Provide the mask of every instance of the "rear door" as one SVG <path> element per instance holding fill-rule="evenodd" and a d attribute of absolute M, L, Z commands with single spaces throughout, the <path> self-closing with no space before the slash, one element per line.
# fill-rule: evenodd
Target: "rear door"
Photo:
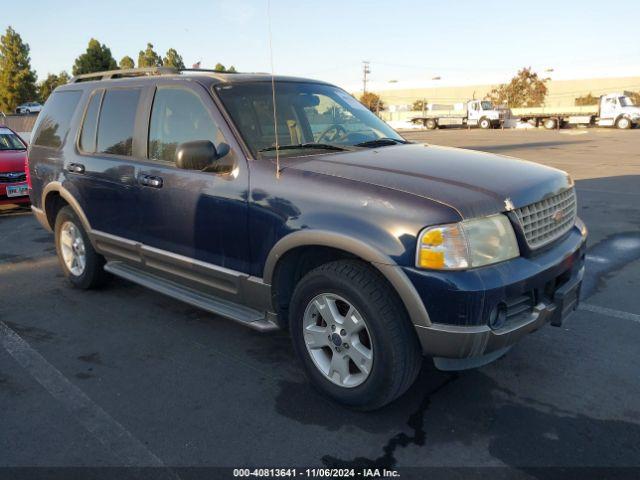
<path fill-rule="evenodd" d="M 68 176 L 79 189 L 86 215 L 93 230 L 117 236 L 129 240 L 139 240 L 138 213 L 136 206 L 136 198 L 138 186 L 136 180 L 136 159 L 142 156 L 141 144 L 143 143 L 145 122 L 142 112 L 145 96 L 150 90 L 147 86 L 139 86 L 100 88 L 92 91 L 85 110 L 82 124 L 77 140 L 77 156 L 67 160 L 65 167 Z"/>
<path fill-rule="evenodd" d="M 187 259 L 194 259 L 241 272 L 249 271 L 248 234 L 248 212 L 247 199 L 249 180 L 247 162 L 206 89 L 198 83 L 179 83 L 159 80 L 149 112 L 148 145 L 147 161 L 139 163 L 138 180 L 140 184 L 139 198 L 141 242 L 157 249 L 158 258 L 177 255 Z M 211 140 L 219 155 L 219 167 L 206 171 L 185 170 L 177 168 L 175 162 L 176 149 L 182 142 Z"/>

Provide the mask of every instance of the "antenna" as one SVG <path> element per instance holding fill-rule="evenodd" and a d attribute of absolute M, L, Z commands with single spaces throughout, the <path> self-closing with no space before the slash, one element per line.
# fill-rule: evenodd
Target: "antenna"
<path fill-rule="evenodd" d="M 268 31 L 269 39 L 270 62 L 271 66 L 271 77 L 272 97 L 273 107 L 274 129 L 275 141 L 276 163 L 276 178 L 280 179 L 279 148 L 279 141 L 277 123 L 277 111 L 276 104 L 275 81 L 272 40 L 271 17 L 271 1 L 267 0 Z"/>

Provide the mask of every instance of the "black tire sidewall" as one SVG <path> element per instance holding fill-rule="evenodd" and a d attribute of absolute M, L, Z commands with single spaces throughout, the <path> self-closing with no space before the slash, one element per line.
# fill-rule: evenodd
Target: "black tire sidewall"
<path fill-rule="evenodd" d="M 357 407 L 365 406 L 373 400 L 385 386 L 391 384 L 391 370 L 387 367 L 393 361 L 392 354 L 394 346 L 390 345 L 384 334 L 383 327 L 364 292 L 351 284 L 346 278 L 330 273 L 321 274 L 313 272 L 302 280 L 294 292 L 291 303 L 289 326 L 294 348 L 306 371 L 315 385 L 319 387 L 322 392 L 341 403 Z M 367 379 L 360 385 L 351 388 L 341 387 L 333 383 L 324 376 L 315 365 L 306 348 L 303 333 L 303 321 L 305 309 L 311 300 L 321 293 L 327 293 L 339 295 L 349 302 L 360 312 L 366 323 L 373 347 L 374 357 L 372 369 Z"/>

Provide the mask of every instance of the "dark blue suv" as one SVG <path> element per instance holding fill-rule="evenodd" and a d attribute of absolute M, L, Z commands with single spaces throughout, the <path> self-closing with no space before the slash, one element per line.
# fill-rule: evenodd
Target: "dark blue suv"
<path fill-rule="evenodd" d="M 344 404 L 363 409 L 379 408 L 401 395 L 415 380 L 424 354 L 433 358 L 438 369 L 476 368 L 501 356 L 521 337 L 547 323 L 558 325 L 577 305 L 584 268 L 586 228 L 576 215 L 576 197 L 572 181 L 566 173 L 514 158 L 408 142 L 343 90 L 323 82 L 263 75 L 149 69 L 106 72 L 76 77 L 53 93 L 39 116 L 29 151 L 30 194 L 35 215 L 45 228 L 53 231 L 62 269 L 74 287 L 86 289 L 102 285 L 111 273 L 259 330 L 289 328 L 294 348 L 310 379 L 320 390 Z"/>

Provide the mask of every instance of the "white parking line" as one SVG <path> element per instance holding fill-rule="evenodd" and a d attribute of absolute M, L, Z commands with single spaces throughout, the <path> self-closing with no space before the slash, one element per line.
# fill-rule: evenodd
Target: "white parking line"
<path fill-rule="evenodd" d="M 122 425 L 96 404 L 81 390 L 70 382 L 67 378 L 5 323 L 0 320 L 0 343 L 5 349 L 16 361 L 24 369 L 43 387 L 67 409 L 81 425 L 112 452 L 119 460 L 123 462 L 122 466 L 140 466 L 163 467 L 163 462 L 137 439 Z M 175 474 L 167 469 L 166 474 L 170 477 L 175 478 Z"/>
<path fill-rule="evenodd" d="M 625 320 L 629 320 L 640 323 L 640 315 L 628 312 L 621 311 L 604 307 L 597 306 L 595 305 L 582 303 L 579 307 L 580 311 L 581 310 L 587 311 Z"/>

